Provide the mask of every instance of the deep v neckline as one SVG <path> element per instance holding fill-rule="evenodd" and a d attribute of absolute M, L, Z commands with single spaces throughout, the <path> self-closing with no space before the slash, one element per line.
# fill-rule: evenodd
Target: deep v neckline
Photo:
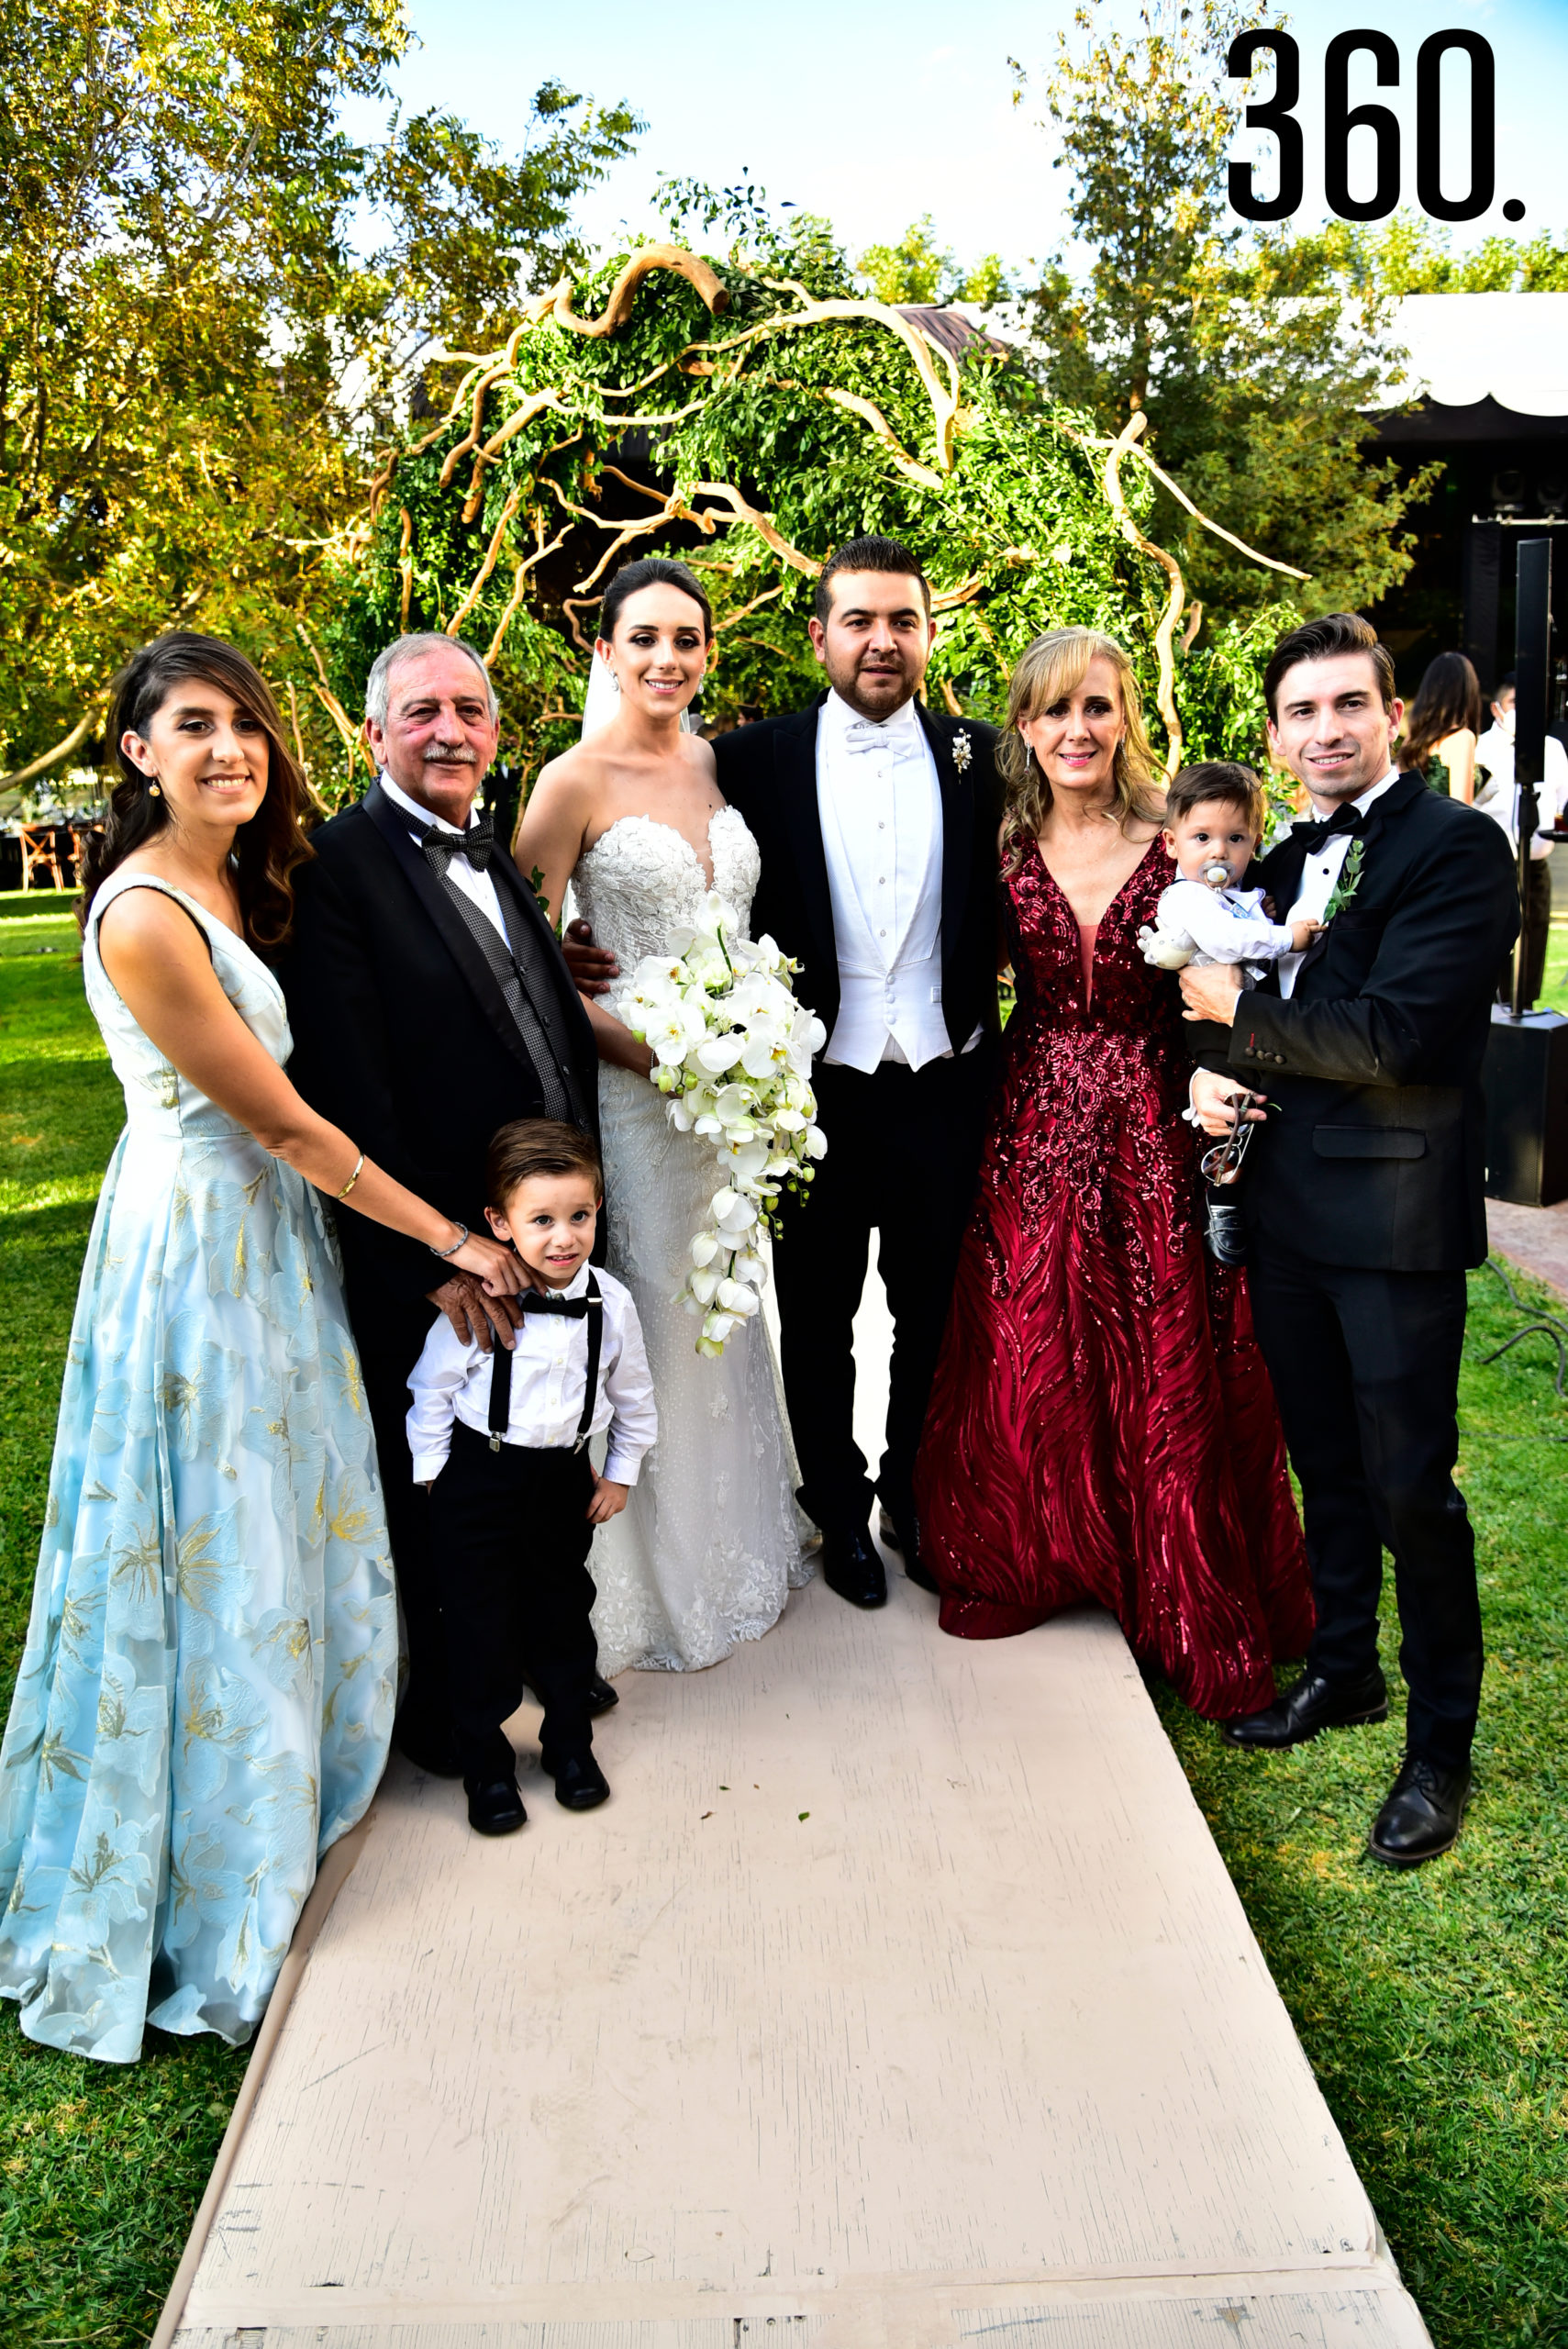
<path fill-rule="evenodd" d="M 1085 1018 L 1092 1008 L 1094 997 L 1093 973 L 1097 955 L 1100 931 L 1133 883 L 1138 879 L 1151 853 L 1162 843 L 1157 832 L 1093 925 L 1080 921 L 1062 885 L 1051 871 L 1036 837 L 1033 844 L 1041 870 L 1073 927 L 1078 949 L 1079 976 Z"/>
<path fill-rule="evenodd" d="M 719 817 L 730 811 L 729 803 L 726 802 L 711 811 L 706 830 L 707 857 L 706 863 L 688 837 L 678 827 L 640 811 L 632 812 L 617 818 L 604 829 L 584 855 L 591 857 L 620 825 L 642 823 L 670 834 L 686 850 L 703 878 L 706 891 L 712 893 L 716 886 L 717 864 L 712 841 L 713 826 Z"/>

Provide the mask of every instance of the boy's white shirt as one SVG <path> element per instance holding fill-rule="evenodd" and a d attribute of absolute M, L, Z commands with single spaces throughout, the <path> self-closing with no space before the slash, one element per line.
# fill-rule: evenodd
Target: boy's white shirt
<path fill-rule="evenodd" d="M 1291 926 L 1271 922 L 1262 909 L 1263 890 L 1216 889 L 1195 880 L 1179 879 L 1162 892 L 1155 914 L 1159 934 L 1173 943 L 1190 942 L 1195 951 L 1194 966 L 1274 962 L 1293 951 Z"/>
<path fill-rule="evenodd" d="M 586 1372 L 587 1319 L 539 1312 L 524 1313 L 513 1352 L 506 1442 L 531 1448 L 570 1448 L 575 1442 L 582 1413 Z M 657 1415 L 640 1323 L 628 1290 L 616 1277 L 600 1269 L 596 1275 L 603 1303 L 598 1391 L 589 1432 L 610 1431 L 603 1474 L 607 1481 L 636 1484 L 641 1461 L 657 1438 Z M 453 1419 L 487 1436 L 493 1359 L 472 1340 L 460 1338 L 444 1315 L 438 1315 L 409 1380 L 413 1401 L 406 1421 L 416 1483 L 432 1481 L 447 1462 Z M 590 1267 L 584 1264 L 560 1295 L 570 1300 L 585 1295 Z"/>

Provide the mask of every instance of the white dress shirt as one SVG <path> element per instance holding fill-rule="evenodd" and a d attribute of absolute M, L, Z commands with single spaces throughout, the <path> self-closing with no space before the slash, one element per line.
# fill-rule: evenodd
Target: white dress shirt
<path fill-rule="evenodd" d="M 817 802 L 828 877 L 840 985 L 840 1011 L 824 1059 L 869 1073 L 886 1059 L 917 1068 L 952 1052 L 942 1012 L 940 915 L 944 823 L 935 763 L 912 699 L 884 721 L 864 718 L 831 692 L 818 713 L 817 741 Z"/>
<path fill-rule="evenodd" d="M 1486 783 L 1478 782 L 1473 804 L 1503 827 L 1518 854 L 1519 791 L 1515 780 L 1515 747 L 1513 739 L 1494 725 L 1479 737 L 1476 751 L 1476 767 L 1489 770 Z M 1544 779 L 1537 787 L 1538 827 L 1549 827 L 1560 821 L 1568 800 L 1568 754 L 1560 741 L 1549 735 L 1545 740 Z M 1554 842 L 1541 838 L 1539 829 L 1530 841 L 1531 861 L 1543 861 L 1551 855 Z"/>
<path fill-rule="evenodd" d="M 1347 831 L 1330 837 L 1305 863 L 1297 898 L 1284 918 L 1287 928 L 1300 920 L 1321 921 L 1355 835 Z M 1295 952 L 1283 955 L 1278 963 L 1280 995 L 1286 999 L 1291 997 L 1303 956 Z M 1346 804 L 1363 813 L 1400 778 L 1393 768 L 1376 784 Z"/>
<path fill-rule="evenodd" d="M 454 854 L 447 868 L 453 885 L 484 913 L 503 940 L 509 944 L 503 912 L 490 872 L 474 869 L 465 855 Z M 463 833 L 414 801 L 383 770 L 378 778 L 385 796 L 414 819 L 409 830 L 416 841 L 422 841 L 426 831 L 432 829 L 453 839 L 462 839 Z M 470 825 L 475 820 L 473 809 L 470 811 Z"/>
<path fill-rule="evenodd" d="M 584 1396 L 588 1336 L 586 1319 L 535 1312 L 524 1314 L 513 1352 L 506 1442 L 525 1448 L 569 1448 L 576 1442 Z M 603 1300 L 598 1391 L 589 1432 L 610 1431 L 603 1475 L 611 1482 L 636 1484 L 641 1461 L 657 1438 L 657 1414 L 640 1325 L 630 1294 L 617 1279 L 601 1269 L 595 1273 Z M 416 1483 L 431 1481 L 447 1463 L 453 1419 L 487 1436 L 492 1373 L 492 1358 L 472 1341 L 459 1338 L 444 1314 L 437 1316 L 409 1380 L 413 1401 L 406 1421 Z M 561 1295 L 570 1299 L 585 1296 L 590 1267 L 584 1265 Z"/>

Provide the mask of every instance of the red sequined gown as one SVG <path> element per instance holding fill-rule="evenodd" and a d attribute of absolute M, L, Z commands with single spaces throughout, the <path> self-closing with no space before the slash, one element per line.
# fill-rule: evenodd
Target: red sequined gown
<path fill-rule="evenodd" d="M 1272 1659 L 1304 1653 L 1314 1620 L 1307 1570 L 1273 1393 L 1252 1330 L 1244 1275 L 1218 1266 L 1204 1249 L 1195 1197 L 1197 1141 L 1181 1118 L 1189 1068 L 1175 978 L 1145 964 L 1136 941 L 1175 869 L 1157 841 L 1097 925 L 1084 934 L 1031 841 L 1005 895 L 1018 996 L 924 1438 L 918 1477 L 922 1549 L 942 1589 L 941 1628 L 971 1639 L 1019 1633 L 1074 1603 L 1097 1602 L 1117 1615 L 1138 1658 L 1158 1665 L 1195 1711 L 1216 1720 L 1254 1710 L 1273 1698 Z"/>

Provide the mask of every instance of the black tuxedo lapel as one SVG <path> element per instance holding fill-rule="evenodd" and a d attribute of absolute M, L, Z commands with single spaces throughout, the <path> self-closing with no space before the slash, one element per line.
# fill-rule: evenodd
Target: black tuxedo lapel
<path fill-rule="evenodd" d="M 409 818 L 386 797 L 377 782 L 371 785 L 362 804 L 469 985 L 495 1034 L 524 1067 L 535 1075 L 532 1061 L 485 957 L 454 908 L 409 829 Z"/>
<path fill-rule="evenodd" d="M 1429 787 L 1420 775 L 1401 774 L 1393 785 L 1365 812 L 1361 828 L 1351 835 L 1352 843 L 1362 842 L 1363 864 L 1388 822 L 1400 815 Z M 1278 918 L 1284 921 L 1298 895 L 1307 852 L 1298 836 L 1282 846 L 1282 871 L 1294 870 L 1294 882 L 1283 897 L 1279 892 L 1273 892 Z M 1329 951 L 1329 929 L 1327 925 L 1305 950 L 1297 970 L 1297 985 L 1303 974 Z M 1278 992 L 1277 963 L 1269 971 Z M 1291 859 L 1292 850 L 1299 852 Z"/>
<path fill-rule="evenodd" d="M 780 819 L 795 859 L 813 943 L 826 968 L 837 973 L 837 950 L 827 863 L 817 800 L 817 742 L 818 714 L 826 695 L 777 728 L 773 743 Z"/>

